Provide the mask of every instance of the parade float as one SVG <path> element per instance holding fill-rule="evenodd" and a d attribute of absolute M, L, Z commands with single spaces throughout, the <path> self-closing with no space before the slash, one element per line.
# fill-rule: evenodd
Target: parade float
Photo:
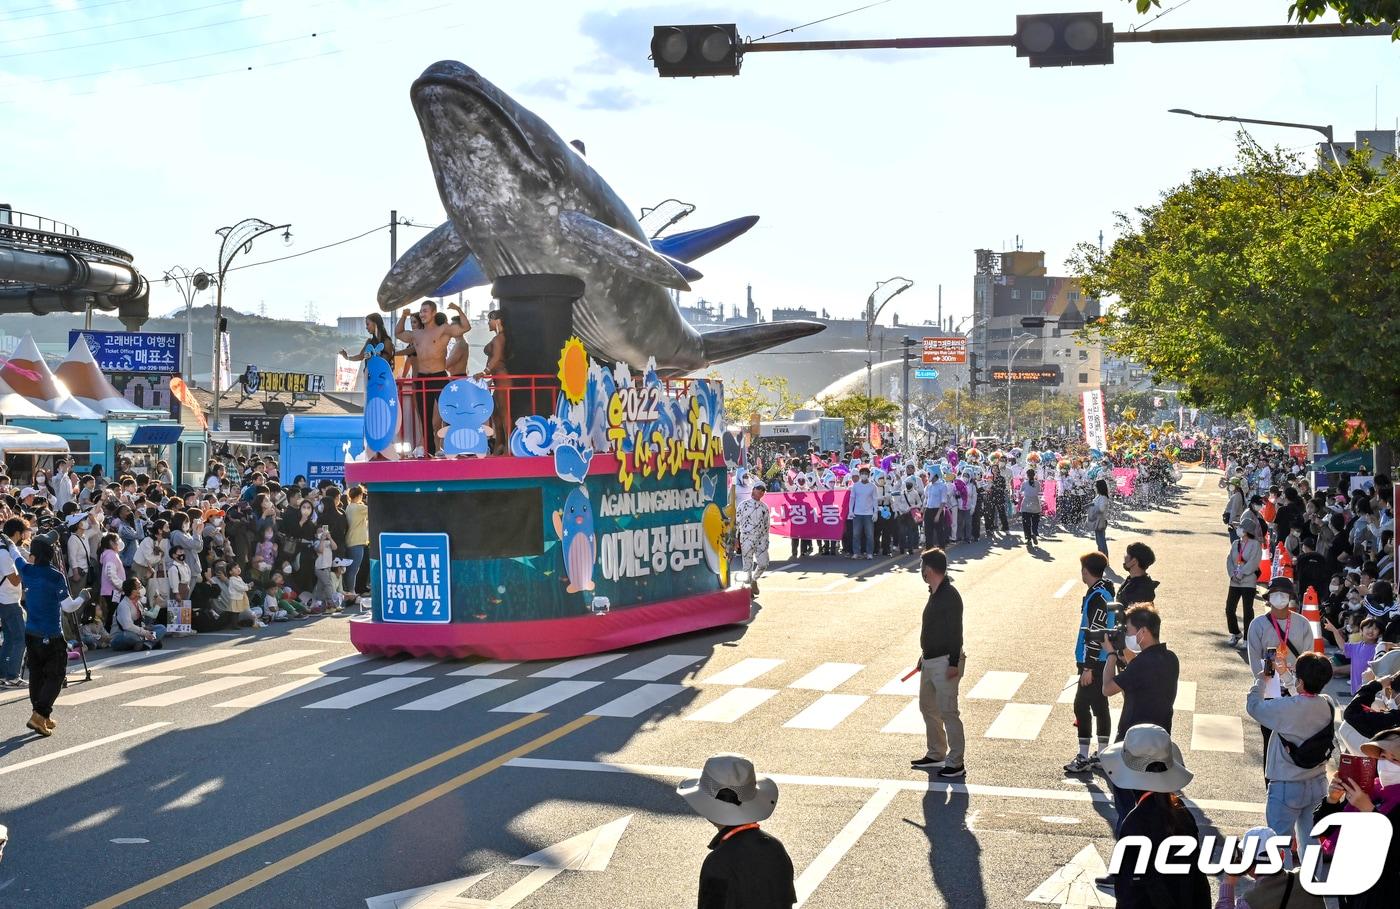
<path fill-rule="evenodd" d="M 351 641 L 365 653 L 542 660 L 598 652 L 745 620 L 752 616 L 748 587 L 730 588 L 726 540 L 733 512 L 725 453 L 722 390 L 719 382 L 678 376 L 822 330 L 819 322 L 773 322 L 700 334 L 684 321 L 669 291 L 688 288 L 701 274 L 688 264 L 746 231 L 757 218 L 744 218 L 654 241 L 578 149 L 492 84 L 459 62 L 430 66 L 410 91 L 448 220 L 394 263 L 378 292 L 384 312 L 472 286 L 491 285 L 505 336 L 505 369 L 487 378 L 397 378 L 385 357 L 367 360 L 363 455 L 346 466 L 346 482 L 363 484 L 369 492 L 372 609 L 351 623 Z"/>

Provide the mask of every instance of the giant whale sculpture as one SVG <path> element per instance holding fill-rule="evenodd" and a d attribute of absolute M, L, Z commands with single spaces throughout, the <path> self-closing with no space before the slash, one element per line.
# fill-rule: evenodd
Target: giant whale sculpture
<path fill-rule="evenodd" d="M 574 306 L 573 327 L 593 355 L 643 368 L 652 356 L 659 370 L 669 373 L 689 371 L 754 353 L 823 330 L 822 323 L 795 320 L 763 323 L 700 333 L 687 323 L 666 290 L 687 290 L 701 275 L 686 263 L 745 231 L 757 219 L 744 219 L 659 240 L 655 249 L 631 212 L 575 148 L 561 139 L 549 125 L 463 63 L 444 61 L 430 66 L 412 86 L 411 99 L 423 133 L 442 202 L 450 218 L 396 261 L 379 289 L 378 304 L 386 312 L 432 294 L 450 280 L 459 287 L 518 274 L 565 274 L 580 277 L 588 288 Z"/>

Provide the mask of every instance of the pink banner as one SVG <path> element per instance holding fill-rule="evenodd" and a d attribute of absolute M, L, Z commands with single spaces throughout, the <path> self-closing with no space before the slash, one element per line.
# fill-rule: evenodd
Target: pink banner
<path fill-rule="evenodd" d="M 1134 494 L 1137 472 L 1135 468 L 1115 468 L 1112 472 L 1117 491 L 1121 496 L 1130 497 Z"/>
<path fill-rule="evenodd" d="M 1054 514 L 1057 509 L 1057 483 L 1053 479 L 1041 483 L 1042 514 Z M 1023 481 L 1018 478 L 1012 478 L 1013 492 L 1016 497 L 1014 501 L 1019 512 L 1019 493 Z"/>
<path fill-rule="evenodd" d="M 848 489 L 835 490 L 817 490 L 801 492 L 784 492 L 764 493 L 763 501 L 771 508 L 770 530 L 776 535 L 803 539 L 842 540 L 848 510 Z"/>

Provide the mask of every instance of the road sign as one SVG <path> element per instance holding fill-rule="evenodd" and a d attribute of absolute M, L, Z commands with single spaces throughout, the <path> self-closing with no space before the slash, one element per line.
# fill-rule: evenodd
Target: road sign
<path fill-rule="evenodd" d="M 922 364 L 927 365 L 944 363 L 959 364 L 967 362 L 967 339 L 963 337 L 924 337 L 922 341 Z"/>
<path fill-rule="evenodd" d="M 514 861 L 512 865 L 534 868 L 530 873 L 492 899 L 473 899 L 461 895 L 492 873 L 488 872 L 424 887 L 366 898 L 367 909 L 434 909 L 439 906 L 474 907 L 481 909 L 512 909 L 529 898 L 551 880 L 566 871 L 589 872 L 605 871 L 632 816 L 626 815 L 614 821 L 573 836 L 561 842 Z"/>
<path fill-rule="evenodd" d="M 914 373 L 915 379 L 928 380 L 933 380 L 938 378 L 939 374 L 937 370 L 932 368 L 915 368 Z"/>

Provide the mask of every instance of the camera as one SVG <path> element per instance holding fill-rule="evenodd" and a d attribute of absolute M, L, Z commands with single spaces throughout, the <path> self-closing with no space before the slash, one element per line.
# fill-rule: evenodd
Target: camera
<path fill-rule="evenodd" d="M 1120 653 L 1126 649 L 1126 631 L 1122 626 L 1106 631 L 1105 636 L 1107 644 L 1112 651 Z"/>

